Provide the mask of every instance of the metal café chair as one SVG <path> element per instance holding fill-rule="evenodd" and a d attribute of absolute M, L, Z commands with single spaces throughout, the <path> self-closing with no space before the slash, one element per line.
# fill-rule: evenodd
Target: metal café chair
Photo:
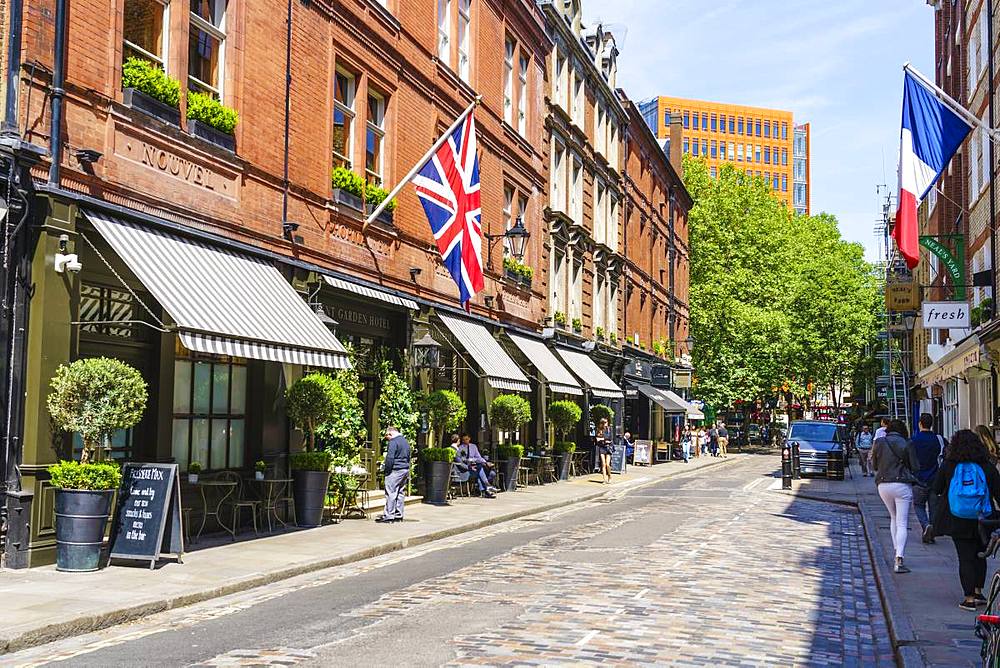
<path fill-rule="evenodd" d="M 259 533 L 257 522 L 257 517 L 260 511 L 261 501 L 254 499 L 249 499 L 245 497 L 245 492 L 247 488 L 241 476 L 235 471 L 223 471 L 218 474 L 218 480 L 231 481 L 236 483 L 236 487 L 232 502 L 232 524 L 234 531 L 238 532 L 238 521 L 241 517 L 241 511 L 245 509 L 250 511 L 255 535 Z"/>
<path fill-rule="evenodd" d="M 457 498 L 458 496 L 471 497 L 471 472 L 467 470 L 463 472 L 459 471 L 454 463 L 452 463 L 449 493 L 449 498 Z"/>

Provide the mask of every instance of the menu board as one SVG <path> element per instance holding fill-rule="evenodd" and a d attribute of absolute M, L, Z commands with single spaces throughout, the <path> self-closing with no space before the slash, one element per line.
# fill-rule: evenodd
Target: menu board
<path fill-rule="evenodd" d="M 183 533 L 179 482 L 177 478 L 178 466 L 174 464 L 125 463 L 122 472 L 122 480 L 111 538 L 110 558 L 149 561 L 152 569 L 163 553 L 172 554 L 181 562 L 183 553 Z"/>
<path fill-rule="evenodd" d="M 652 465 L 652 459 L 653 445 L 651 440 L 637 440 L 634 442 L 633 465 Z"/>
<path fill-rule="evenodd" d="M 610 464 L 611 471 L 617 473 L 624 473 L 626 465 L 625 456 L 625 447 L 623 443 L 616 443 L 613 447 Z"/>

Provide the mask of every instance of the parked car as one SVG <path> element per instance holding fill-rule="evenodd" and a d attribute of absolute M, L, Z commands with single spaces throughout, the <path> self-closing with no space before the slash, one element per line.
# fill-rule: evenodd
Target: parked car
<path fill-rule="evenodd" d="M 762 445 L 763 441 L 761 427 L 755 423 L 751 423 L 747 429 L 747 440 L 750 445 Z"/>
<path fill-rule="evenodd" d="M 844 480 L 847 438 L 845 429 L 832 422 L 814 420 L 792 421 L 787 438 L 788 443 L 793 446 L 798 445 L 799 472 L 802 476 L 820 474 L 828 478 Z"/>

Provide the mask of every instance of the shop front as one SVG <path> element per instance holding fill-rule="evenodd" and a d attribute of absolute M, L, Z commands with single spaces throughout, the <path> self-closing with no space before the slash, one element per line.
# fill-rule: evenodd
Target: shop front
<path fill-rule="evenodd" d="M 56 367 L 78 359 L 101 356 L 116 358 L 136 367 L 147 383 L 149 396 L 144 417 L 137 426 L 112 435 L 110 456 L 118 461 L 173 462 L 184 472 L 195 461 L 206 471 L 234 470 L 247 472 L 257 459 L 278 460 L 288 455 L 291 437 L 283 405 L 285 386 L 305 366 L 340 369 L 350 365 L 344 347 L 290 284 L 291 268 L 276 260 L 217 237 L 184 229 L 171 223 L 120 209 L 82 208 L 54 201 L 46 227 L 60 235 L 43 234 L 34 258 L 33 278 L 36 290 L 29 321 L 32 345 L 27 364 L 25 438 L 20 465 L 22 510 L 30 517 L 28 538 L 7 561 L 14 568 L 51 563 L 54 557 L 54 490 L 48 481 L 47 466 L 79 454 L 79 442 L 48 424 L 45 402 Z M 55 271 L 52 257 L 73 252 L 79 261 L 71 270 Z M 199 496 L 187 487 L 181 491 L 186 502 Z"/>
<path fill-rule="evenodd" d="M 992 425 L 992 374 L 986 349 L 977 335 L 971 335 L 918 374 L 917 381 L 929 398 L 919 403 L 919 411 L 934 413 L 934 408 L 939 406 L 942 435 L 950 439 L 959 429 L 971 429 L 980 424 Z"/>
<path fill-rule="evenodd" d="M 578 378 L 585 390 L 584 421 L 588 422 L 587 429 L 588 442 L 587 447 L 590 457 L 589 463 L 592 464 L 597 461 L 595 439 L 596 425 L 589 418 L 591 407 L 597 404 L 606 405 L 614 412 L 613 436 L 619 444 L 624 432 L 623 428 L 625 393 L 619 386 L 592 358 L 588 352 L 559 345 L 555 349 L 557 354 L 564 364 Z"/>

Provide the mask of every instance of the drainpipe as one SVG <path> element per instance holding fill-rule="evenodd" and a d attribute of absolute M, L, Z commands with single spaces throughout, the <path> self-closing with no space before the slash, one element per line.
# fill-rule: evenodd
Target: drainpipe
<path fill-rule="evenodd" d="M 65 65 L 66 15 L 66 0 L 56 0 L 55 21 L 53 78 L 51 92 L 51 114 L 50 151 L 51 161 L 48 180 L 50 184 L 59 185 L 62 150 L 63 105 L 65 78 Z"/>
<path fill-rule="evenodd" d="M 289 146 L 290 124 L 290 95 L 292 80 L 291 70 L 292 30 L 292 0 L 288 0 L 287 5 L 286 28 L 286 55 L 285 78 L 284 142 L 283 183 L 282 214 L 282 224 L 284 225 L 288 220 L 289 178 Z"/>
<path fill-rule="evenodd" d="M 6 85 L 5 113 L 0 135 L 7 137 L 13 137 L 20 138 L 18 119 L 19 81 L 19 73 L 21 61 L 22 20 L 23 12 L 23 0 L 9 0 L 9 24 L 7 37 L 8 41 Z"/>
<path fill-rule="evenodd" d="M 988 143 L 990 174 L 989 204 L 990 244 L 990 255 L 992 274 L 991 295 L 994 301 L 994 315 L 996 312 L 997 292 L 996 237 L 997 229 L 994 179 L 996 170 L 995 155 L 995 141 L 991 139 Z M 993 0 L 987 0 L 986 4 L 987 12 L 987 44 L 991 46 L 988 50 L 988 127 L 992 130 L 995 126 L 994 40 L 993 21 Z M 996 381 L 994 373 L 993 391 L 992 422 L 996 425 L 997 419 Z"/>

